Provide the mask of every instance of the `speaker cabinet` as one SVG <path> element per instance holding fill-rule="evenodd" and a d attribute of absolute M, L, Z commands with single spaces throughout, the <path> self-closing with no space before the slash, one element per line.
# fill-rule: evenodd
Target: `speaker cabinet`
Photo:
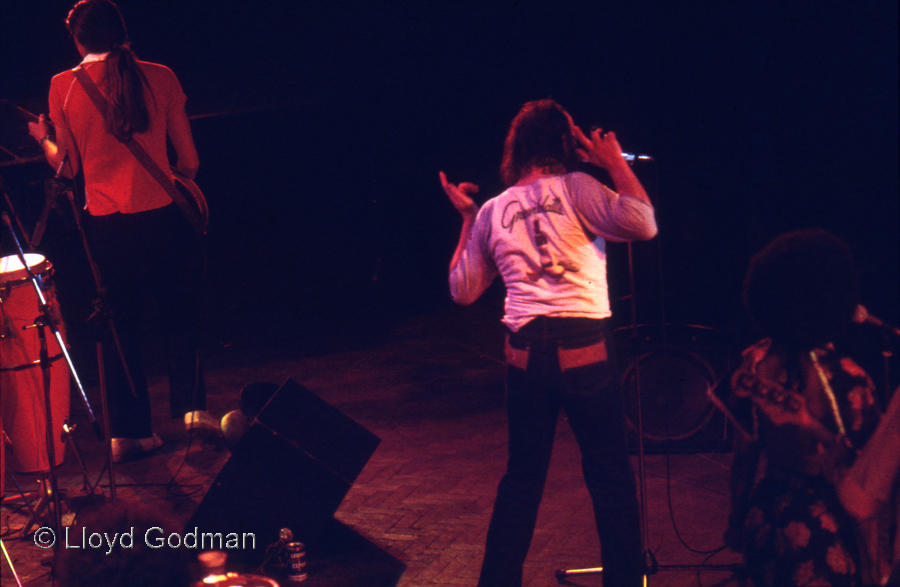
<path fill-rule="evenodd" d="M 637 445 L 639 422 L 646 451 L 652 453 L 719 451 L 729 449 L 729 433 L 724 416 L 710 403 L 709 394 L 720 378 L 730 370 L 727 346 L 718 330 L 696 325 L 641 325 L 634 329 L 627 327 L 615 331 L 620 366 L 622 370 L 621 380 L 625 401 L 625 409 L 632 435 L 632 447 Z"/>
<path fill-rule="evenodd" d="M 307 544 L 308 552 L 325 540 L 323 534 L 334 526 L 333 515 L 380 442 L 379 438 L 310 391 L 289 378 L 264 406 L 239 441 L 185 528 L 185 532 L 236 535 L 240 546 L 227 550 L 230 560 L 259 565 L 264 558 L 266 546 L 276 541 L 280 528 L 291 528 L 296 539 Z M 246 534 L 255 536 L 255 548 L 250 547 Z M 217 549 L 222 547 L 205 544 L 205 548 Z"/>

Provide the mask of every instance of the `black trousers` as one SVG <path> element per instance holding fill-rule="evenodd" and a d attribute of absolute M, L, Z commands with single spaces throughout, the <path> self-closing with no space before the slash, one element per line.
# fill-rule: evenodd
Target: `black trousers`
<path fill-rule="evenodd" d="M 206 409 L 205 386 L 198 356 L 198 310 L 195 303 L 199 266 L 199 250 L 196 235 L 173 203 L 165 208 L 131 214 L 116 214 L 88 217 L 88 233 L 93 254 L 106 290 L 106 299 L 138 397 L 132 396 L 120 359 L 108 330 L 103 330 L 104 362 L 111 422 L 111 436 L 118 438 L 144 438 L 152 435 L 151 412 L 146 373 L 141 350 L 146 336 L 145 315 L 156 316 L 165 352 L 170 391 L 170 410 L 173 418 L 179 418 L 189 411 Z M 148 309 L 146 303 L 148 298 L 156 304 Z"/>
<path fill-rule="evenodd" d="M 551 456 L 559 409 L 564 408 L 581 450 L 583 475 L 592 500 L 596 525 L 601 544 L 604 586 L 641 586 L 643 572 L 640 533 L 640 518 L 634 473 L 628 455 L 623 403 L 606 321 L 566 318 L 537 318 L 509 337 L 513 352 L 527 350 L 527 365 L 509 365 L 507 372 L 507 394 L 509 425 L 509 458 L 506 472 L 500 483 L 489 528 L 479 587 L 514 587 L 522 584 L 523 567 L 533 534 Z M 582 353 L 580 362 L 578 349 L 592 349 L 594 360 Z M 575 366 L 561 369 L 561 356 L 564 363 L 574 362 Z M 574 354 L 576 361 L 565 360 Z"/>

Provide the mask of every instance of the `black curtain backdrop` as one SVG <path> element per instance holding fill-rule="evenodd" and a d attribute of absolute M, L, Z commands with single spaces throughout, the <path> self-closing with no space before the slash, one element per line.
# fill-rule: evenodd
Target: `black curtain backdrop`
<path fill-rule="evenodd" d="M 449 305 L 445 271 L 458 234 L 459 219 L 440 189 L 437 173 L 480 184 L 485 198 L 502 190 L 497 171 L 506 126 L 524 101 L 551 96 L 571 111 L 578 124 L 615 130 L 625 151 L 650 154 L 656 161 L 635 167 L 657 204 L 660 240 L 636 249 L 640 321 L 661 320 L 659 290 L 664 291 L 666 320 L 745 332 L 738 292 L 750 255 L 783 231 L 819 225 L 849 241 L 862 268 L 864 302 L 872 313 L 898 323 L 898 19 L 896 2 L 453 2 L 143 2 L 124 0 L 120 4 L 139 57 L 169 65 L 183 82 L 201 159 L 200 183 L 212 208 L 207 301 L 222 338 L 293 332 L 335 324 L 356 325 Z M 43 113 L 51 75 L 79 62 L 63 24 L 69 2 L 17 2 L 3 9 L 1 99 Z M 28 182 L 50 170 L 36 164 L 0 168 L 16 198 L 33 197 Z M 615 297 L 626 293 L 623 248 L 612 247 L 611 288 Z"/>

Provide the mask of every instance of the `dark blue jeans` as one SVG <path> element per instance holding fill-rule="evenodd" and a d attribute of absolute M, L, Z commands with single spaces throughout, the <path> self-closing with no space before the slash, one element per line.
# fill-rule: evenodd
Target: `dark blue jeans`
<path fill-rule="evenodd" d="M 158 326 L 164 347 L 170 388 L 170 410 L 173 418 L 179 418 L 189 411 L 206 409 L 206 391 L 198 357 L 198 310 L 196 300 L 198 244 L 190 226 L 173 203 L 165 208 L 130 214 L 117 213 L 103 216 L 88 216 L 89 235 L 94 256 L 107 292 L 107 300 L 137 394 L 132 396 L 121 362 L 111 338 L 104 330 L 104 358 L 112 437 L 143 438 L 152 435 L 150 400 L 141 347 L 146 337 L 144 320 L 146 297 L 156 302 Z"/>
<path fill-rule="evenodd" d="M 605 321 L 575 318 L 541 318 L 531 321 L 517 333 L 509 333 L 509 343 L 514 352 L 527 350 L 527 364 L 524 369 L 510 364 L 507 371 L 507 393 L 509 428 L 509 458 L 506 472 L 500 483 L 489 528 L 479 587 L 513 587 L 521 585 L 524 562 L 531 542 L 548 470 L 560 406 L 564 408 L 581 451 L 583 475 L 591 497 L 602 551 L 603 582 L 606 587 L 641 585 L 643 572 L 640 532 L 640 518 L 634 473 L 628 456 L 623 400 L 618 384 L 618 374 Z M 562 370 L 559 362 L 585 348 L 593 349 L 596 360 Z"/>

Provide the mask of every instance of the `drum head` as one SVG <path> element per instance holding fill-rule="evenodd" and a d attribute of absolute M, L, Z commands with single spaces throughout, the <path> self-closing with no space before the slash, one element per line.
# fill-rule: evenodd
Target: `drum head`
<path fill-rule="evenodd" d="M 28 277 L 28 273 L 17 255 L 13 255 L 0 258 L 0 284 L 20 281 Z M 49 264 L 43 255 L 30 253 L 24 255 L 27 265 L 35 275 L 45 272 L 49 266 Z"/>

